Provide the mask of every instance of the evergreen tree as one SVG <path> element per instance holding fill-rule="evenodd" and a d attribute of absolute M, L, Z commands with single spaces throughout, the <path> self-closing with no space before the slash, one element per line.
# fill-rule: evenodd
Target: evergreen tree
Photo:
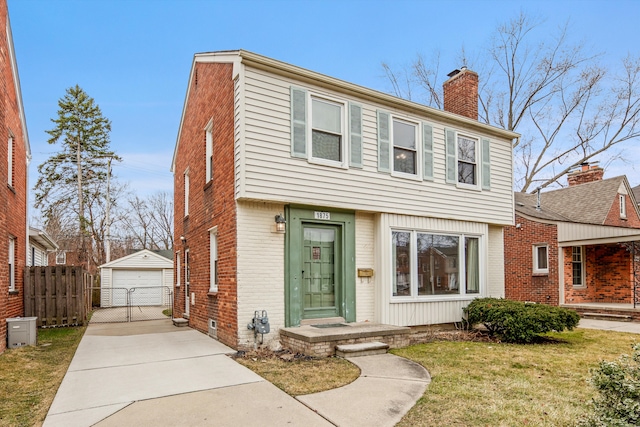
<path fill-rule="evenodd" d="M 87 214 L 87 199 L 97 197 L 106 197 L 106 183 L 110 158 L 121 160 L 110 149 L 110 140 L 111 122 L 103 116 L 101 110 L 91 97 L 86 94 L 83 89 L 77 85 L 66 90 L 66 95 L 57 102 L 59 107 L 57 118 L 51 120 L 56 126 L 47 132 L 50 136 L 48 144 L 59 144 L 60 150 L 38 166 L 39 178 L 35 187 L 35 207 L 41 209 L 46 222 L 62 212 L 66 215 L 73 216 L 77 225 L 79 245 L 79 260 L 84 263 L 88 259 L 86 238 L 90 233 L 90 219 L 94 216 Z"/>

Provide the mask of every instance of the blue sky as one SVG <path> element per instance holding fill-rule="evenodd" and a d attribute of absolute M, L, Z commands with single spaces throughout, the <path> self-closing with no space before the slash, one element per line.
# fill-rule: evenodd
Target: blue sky
<path fill-rule="evenodd" d="M 194 53 L 221 50 L 244 49 L 378 90 L 386 91 L 390 88 L 380 64 L 383 60 L 394 66 L 408 64 L 419 52 L 429 56 L 435 49 L 442 51 L 441 64 L 444 73 L 459 67 L 457 56 L 462 46 L 473 56 L 487 41 L 498 24 L 516 16 L 521 11 L 546 19 L 543 27 L 551 33 L 568 21 L 573 41 L 583 41 L 595 52 L 604 52 L 603 61 L 613 65 L 629 53 L 640 54 L 636 27 L 640 16 L 640 1 L 617 0 L 601 1 L 393 1 L 379 0 L 299 1 L 111 0 L 8 0 L 10 16 L 33 158 L 30 171 L 31 186 L 37 181 L 37 168 L 57 147 L 48 145 L 45 131 L 53 127 L 50 119 L 56 116 L 58 100 L 68 87 L 78 84 L 100 105 L 104 115 L 112 121 L 112 147 L 125 160 L 114 168 L 114 173 L 141 195 L 160 190 L 173 191 L 172 175 L 169 171 L 190 69 Z M 616 162 L 607 169 L 605 178 L 626 173 L 633 186 L 640 184 L 640 167 L 635 169 L 628 163 Z M 633 162 L 640 153 L 631 143 L 622 155 Z"/>

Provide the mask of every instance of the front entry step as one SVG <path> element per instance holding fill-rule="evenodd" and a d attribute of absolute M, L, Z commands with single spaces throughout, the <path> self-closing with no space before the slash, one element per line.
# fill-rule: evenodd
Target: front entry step
<path fill-rule="evenodd" d="M 183 318 L 174 318 L 172 319 L 174 326 L 179 327 L 183 327 L 188 326 L 188 320 Z"/>
<path fill-rule="evenodd" d="M 348 358 L 381 354 L 385 354 L 389 348 L 389 345 L 381 342 L 365 342 L 365 343 L 337 345 L 336 348 L 336 356 Z"/>
<path fill-rule="evenodd" d="M 628 315 L 609 313 L 598 313 L 586 312 L 581 314 L 581 317 L 589 319 L 605 320 L 618 321 L 623 321 L 630 322 L 634 319 L 632 316 Z"/>

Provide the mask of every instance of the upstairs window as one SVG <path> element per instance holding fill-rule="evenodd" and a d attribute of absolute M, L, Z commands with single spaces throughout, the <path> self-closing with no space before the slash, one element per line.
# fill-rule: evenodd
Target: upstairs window
<path fill-rule="evenodd" d="M 627 217 L 626 212 L 626 199 L 625 195 L 620 194 L 619 197 L 620 216 L 621 218 L 625 218 Z"/>
<path fill-rule="evenodd" d="M 320 99 L 312 98 L 311 106 L 312 116 L 312 140 L 311 153 L 313 158 L 337 162 L 342 162 L 343 158 L 343 106 L 332 102 Z"/>
<path fill-rule="evenodd" d="M 205 128 L 206 154 L 206 174 L 205 183 L 210 182 L 213 178 L 214 165 L 213 164 L 213 120 L 211 119 Z"/>
<path fill-rule="evenodd" d="M 538 245 L 533 245 L 533 274 L 548 274 L 549 270 L 548 263 L 548 244 L 542 244 Z"/>
<path fill-rule="evenodd" d="M 417 141 L 417 125 L 394 119 L 392 136 L 393 144 L 393 171 L 413 175 L 417 175 L 417 164 L 418 160 Z"/>
<path fill-rule="evenodd" d="M 458 136 L 457 142 L 458 174 L 458 183 L 473 185 L 477 185 L 477 157 L 476 152 L 477 140 L 463 136 Z"/>
<path fill-rule="evenodd" d="M 9 186 L 13 188 L 13 173 L 14 161 L 13 157 L 14 143 L 14 139 L 11 134 L 8 139 L 7 150 L 8 165 L 7 180 Z"/>
<path fill-rule="evenodd" d="M 189 195 L 190 185 L 189 170 L 187 169 L 184 173 L 184 215 L 186 218 L 189 214 Z"/>
<path fill-rule="evenodd" d="M 467 135 L 460 134 L 456 131 L 451 129 L 445 129 L 446 179 L 447 183 L 454 184 L 464 188 L 490 190 L 491 162 L 490 160 L 491 146 L 489 139 L 481 139 Z"/>

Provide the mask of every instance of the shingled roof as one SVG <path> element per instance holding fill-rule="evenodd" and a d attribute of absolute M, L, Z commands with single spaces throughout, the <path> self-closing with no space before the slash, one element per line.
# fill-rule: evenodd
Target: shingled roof
<path fill-rule="evenodd" d="M 515 193 L 515 212 L 528 216 L 544 220 L 559 221 L 603 225 L 612 206 L 616 201 L 620 187 L 624 185 L 626 178 L 623 176 L 586 183 L 552 191 L 542 192 L 540 196 L 541 200 L 540 209 L 537 209 L 537 194 Z"/>

